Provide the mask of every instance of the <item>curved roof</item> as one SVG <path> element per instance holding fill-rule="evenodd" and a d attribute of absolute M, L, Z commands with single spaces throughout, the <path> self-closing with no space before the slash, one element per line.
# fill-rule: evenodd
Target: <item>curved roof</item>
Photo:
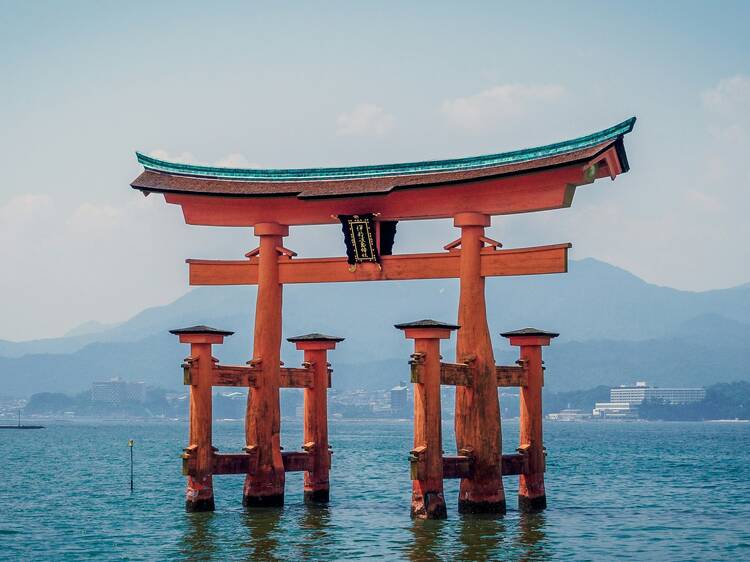
<path fill-rule="evenodd" d="M 406 163 L 343 167 L 285 169 L 252 169 L 217 167 L 170 162 L 154 158 L 138 152 L 136 157 L 146 170 L 130 185 L 145 192 L 165 192 L 213 195 L 255 196 L 295 195 L 301 198 L 314 197 L 337 197 L 353 195 L 386 193 L 397 187 L 424 186 L 449 182 L 464 181 L 548 168 L 588 160 L 615 146 L 621 172 L 629 170 L 621 138 L 633 129 L 635 116 L 623 122 L 598 132 L 574 139 L 534 148 L 474 157 Z"/>

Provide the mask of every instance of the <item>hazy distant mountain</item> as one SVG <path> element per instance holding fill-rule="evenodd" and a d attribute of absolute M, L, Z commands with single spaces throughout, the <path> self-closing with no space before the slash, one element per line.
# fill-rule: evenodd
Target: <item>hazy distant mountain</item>
<path fill-rule="evenodd" d="M 79 336 L 84 335 L 96 334 L 115 327 L 118 324 L 107 324 L 92 320 L 83 323 L 66 332 L 63 337 Z"/>
<path fill-rule="evenodd" d="M 560 275 L 489 279 L 487 283 L 488 314 L 499 360 L 514 361 L 515 353 L 497 333 L 529 325 L 561 332 L 561 337 L 545 352 L 548 369 L 547 386 L 556 390 L 586 388 L 602 384 L 618 384 L 639 378 L 662 384 L 701 384 L 750 378 L 746 365 L 750 364 L 750 284 L 730 289 L 695 293 L 652 285 L 621 269 L 592 259 L 572 262 L 568 275 Z M 215 351 L 223 362 L 244 362 L 250 357 L 255 287 L 207 287 L 194 290 L 169 305 L 151 308 L 116 326 L 60 338 L 22 342 L 0 342 L 0 373 L 6 393 L 23 395 L 43 390 L 80 391 L 94 381 L 118 375 L 172 388 L 180 386 L 179 362 L 188 350 L 167 333 L 167 329 L 201 323 L 238 331 Z M 394 323 L 424 318 L 455 321 L 459 284 L 454 280 L 285 286 L 284 294 L 284 337 L 318 330 L 347 338 L 331 356 L 336 372 L 336 386 L 388 387 L 409 375 L 403 370 L 411 348 L 402 333 L 393 328 Z M 283 354 L 287 364 L 297 364 L 302 356 L 286 343 Z M 451 358 L 450 343 L 443 348 L 446 358 Z"/>

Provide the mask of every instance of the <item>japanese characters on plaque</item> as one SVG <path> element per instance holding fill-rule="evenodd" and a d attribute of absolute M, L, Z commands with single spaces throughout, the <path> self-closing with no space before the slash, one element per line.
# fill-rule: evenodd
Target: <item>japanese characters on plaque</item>
<path fill-rule="evenodd" d="M 356 266 L 356 264 L 366 262 L 380 262 L 376 241 L 375 219 L 373 214 L 363 214 L 361 215 L 339 215 L 343 230 L 347 254 L 347 260 L 350 266 Z"/>

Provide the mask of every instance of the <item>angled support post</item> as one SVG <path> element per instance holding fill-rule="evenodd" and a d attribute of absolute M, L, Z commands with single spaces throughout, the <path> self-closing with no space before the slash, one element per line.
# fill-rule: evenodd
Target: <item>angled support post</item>
<path fill-rule="evenodd" d="M 414 447 L 410 456 L 412 487 L 411 517 L 422 519 L 447 519 L 447 513 L 443 490 L 443 468 L 440 389 L 441 379 L 440 340 L 450 338 L 452 331 L 460 327 L 427 319 L 415 322 L 394 325 L 398 329 L 404 330 L 406 338 L 414 339 L 415 352 L 412 356 L 412 381 L 414 385 Z"/>
<path fill-rule="evenodd" d="M 471 475 L 460 480 L 458 507 L 460 513 L 486 513 L 505 514 L 506 503 L 501 474 L 502 437 L 495 362 L 487 320 L 485 296 L 485 278 L 482 273 L 481 261 L 483 248 L 485 244 L 485 227 L 490 225 L 490 217 L 484 214 L 467 212 L 454 215 L 454 226 L 461 228 L 460 249 L 460 291 L 458 315 L 458 324 L 462 327 L 457 336 L 457 347 L 456 360 L 463 363 L 467 357 L 474 357 L 472 386 L 456 386 L 455 407 L 455 429 L 457 450 L 472 450 L 473 468 Z"/>
<path fill-rule="evenodd" d="M 546 508 L 546 494 L 544 482 L 545 462 L 545 451 L 543 443 L 543 425 L 542 398 L 543 376 L 542 346 L 548 346 L 552 338 L 558 337 L 557 333 L 547 332 L 532 327 L 500 334 L 509 339 L 510 346 L 520 346 L 520 357 L 527 369 L 527 385 L 520 388 L 519 452 L 527 456 L 527 468 L 519 476 L 518 506 L 520 511 L 529 512 L 537 512 Z"/>
<path fill-rule="evenodd" d="M 189 419 L 189 443 L 182 458 L 194 468 L 188 473 L 186 498 L 186 512 L 215 511 L 212 476 L 214 460 L 212 441 L 212 384 L 214 364 L 211 345 L 222 344 L 225 336 L 233 335 L 233 332 L 219 330 L 202 325 L 173 330 L 169 332 L 179 336 L 180 343 L 191 344 L 190 355 L 186 360 L 186 372 L 190 373 L 189 381 L 190 386 Z"/>
<path fill-rule="evenodd" d="M 335 349 L 336 344 L 344 340 L 343 338 L 315 333 L 289 338 L 288 341 L 294 343 L 298 350 L 304 350 L 304 362 L 310 365 L 313 371 L 312 386 L 304 389 L 304 448 L 310 457 L 310 469 L 304 472 L 304 499 L 306 503 L 327 503 L 329 499 L 329 475 L 331 463 L 331 453 L 328 440 L 327 399 L 327 391 L 329 380 L 329 364 L 327 360 L 327 351 Z"/>
<path fill-rule="evenodd" d="M 257 470 L 246 475 L 243 492 L 243 505 L 247 507 L 283 506 L 284 500 L 285 471 L 280 442 L 280 408 L 279 389 L 281 382 L 280 352 L 282 329 L 282 286 L 279 279 L 279 254 L 277 248 L 283 247 L 283 237 L 288 235 L 288 227 L 275 223 L 257 223 L 253 232 L 261 239 L 258 254 L 258 283 L 254 335 L 254 346 L 252 364 L 259 367 L 260 371 L 256 386 L 249 390 L 246 421 L 246 451 L 253 451 L 258 457 Z"/>

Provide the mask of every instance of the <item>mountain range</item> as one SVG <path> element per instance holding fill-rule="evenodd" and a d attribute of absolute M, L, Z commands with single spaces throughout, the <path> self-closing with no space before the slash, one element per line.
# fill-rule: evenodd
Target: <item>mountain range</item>
<path fill-rule="evenodd" d="M 545 351 L 547 389 L 559 391 L 629 383 L 637 379 L 659 385 L 699 386 L 750 378 L 750 284 L 722 290 L 691 292 L 653 285 L 620 268 L 592 259 L 571 262 L 569 274 L 487 279 L 488 319 L 499 363 L 512 363 L 518 355 L 498 333 L 528 325 L 561 333 Z M 121 377 L 171 389 L 181 388 L 180 361 L 188 352 L 167 330 L 199 323 L 237 332 L 213 352 L 223 363 L 245 363 L 251 356 L 253 316 L 256 292 L 254 287 L 204 287 L 194 289 L 168 305 L 150 308 L 115 326 L 89 322 L 59 338 L 20 342 L 0 341 L 0 371 L 5 395 L 24 396 L 41 391 L 74 393 L 87 389 L 93 381 Z M 386 388 L 409 377 L 407 362 L 412 346 L 392 324 L 425 318 L 455 322 L 459 283 L 455 279 L 405 282 L 347 283 L 332 285 L 292 285 L 284 287 L 284 338 L 308 332 L 322 332 L 347 338 L 330 356 L 334 369 L 334 388 Z M 284 341 L 282 356 L 287 366 L 300 363 L 302 354 Z M 443 355 L 451 361 L 453 343 L 443 342 Z"/>

